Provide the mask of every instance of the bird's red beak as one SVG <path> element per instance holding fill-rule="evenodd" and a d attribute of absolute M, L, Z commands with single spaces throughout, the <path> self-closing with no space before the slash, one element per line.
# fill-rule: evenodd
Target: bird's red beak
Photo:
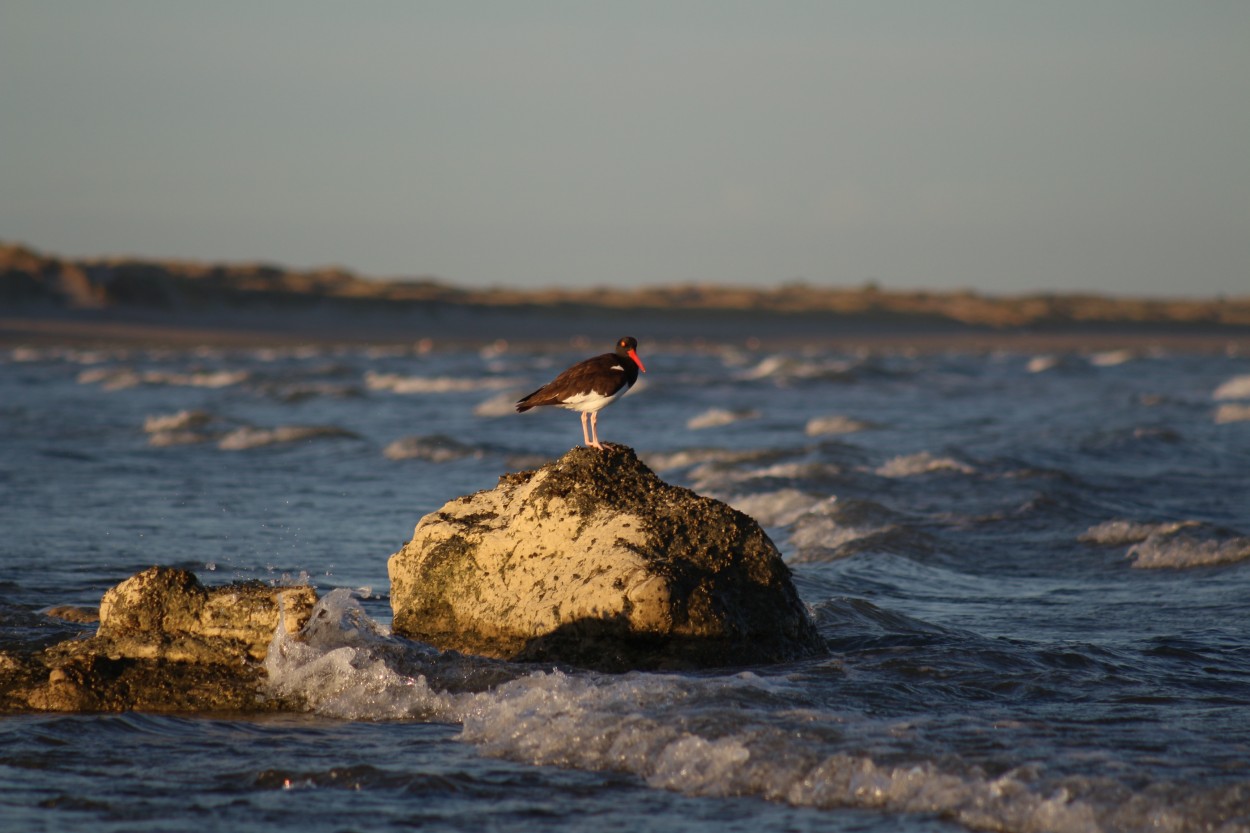
<path fill-rule="evenodd" d="M 646 371 L 645 367 L 642 362 L 639 358 L 635 350 L 630 349 L 628 352 L 629 357 L 636 363 L 641 371 L 645 373 Z"/>

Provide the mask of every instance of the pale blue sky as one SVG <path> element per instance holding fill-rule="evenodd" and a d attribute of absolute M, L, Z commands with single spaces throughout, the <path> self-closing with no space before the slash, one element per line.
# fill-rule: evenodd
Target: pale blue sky
<path fill-rule="evenodd" d="M 0 238 L 67 255 L 126 254 L 206 260 L 263 260 L 298 268 L 336 263 L 373 277 L 431 275 L 461 286 L 527 286 L 685 283 L 858 285 L 871 278 L 890 288 L 971 288 L 995 294 L 1054 289 L 1154 295 L 1250 294 L 1250 1 L 1052 0 L 1045 2 L 734 2 L 727 0 L 644 2 L 179 2 L 0 0 Z"/>

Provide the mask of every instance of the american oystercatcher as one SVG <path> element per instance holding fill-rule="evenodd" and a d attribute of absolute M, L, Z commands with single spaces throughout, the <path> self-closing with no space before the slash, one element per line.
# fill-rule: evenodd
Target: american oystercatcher
<path fill-rule="evenodd" d="M 622 337 L 616 344 L 615 351 L 584 360 L 568 368 L 550 382 L 515 403 L 517 412 L 523 412 L 535 407 L 546 406 L 557 406 L 580 412 L 585 445 L 603 450 L 597 435 L 597 413 L 629 390 L 636 381 L 640 371 L 646 370 L 637 354 L 637 340 L 632 337 Z M 589 415 L 589 431 L 586 423 Z"/>

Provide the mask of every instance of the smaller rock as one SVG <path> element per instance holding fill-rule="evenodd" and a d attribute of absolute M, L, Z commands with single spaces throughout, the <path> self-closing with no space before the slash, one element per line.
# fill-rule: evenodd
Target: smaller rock
<path fill-rule="evenodd" d="M 137 710 L 163 712 L 267 711 L 292 706 L 262 697 L 264 681 L 263 660 L 280 621 L 288 633 L 297 633 L 307 621 L 317 600 L 314 587 L 274 587 L 255 581 L 205 588 L 191 572 L 166 567 L 153 567 L 106 591 L 100 603 L 97 635 L 84 639 L 70 639 L 35 652 L 10 651 L 0 654 L 0 712 L 43 711 L 79 712 Z"/>

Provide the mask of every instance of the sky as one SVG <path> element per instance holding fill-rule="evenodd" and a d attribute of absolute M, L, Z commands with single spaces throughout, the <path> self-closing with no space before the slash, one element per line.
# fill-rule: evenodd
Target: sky
<path fill-rule="evenodd" d="M 583 287 L 680 284 L 858 286 L 871 281 L 887 289 L 969 290 L 999 295 L 1070 290 L 1134 296 L 1250 295 L 1250 3 L 1239 0 L 1049 0 L 1045 2 L 721 0 L 358 2 L 216 0 L 206 3 L 123 0 L 0 0 L 0 239 L 72 258 L 117 255 L 209 261 L 261 261 L 298 269 L 337 265 L 371 278 L 431 277 L 464 287 Z"/>

